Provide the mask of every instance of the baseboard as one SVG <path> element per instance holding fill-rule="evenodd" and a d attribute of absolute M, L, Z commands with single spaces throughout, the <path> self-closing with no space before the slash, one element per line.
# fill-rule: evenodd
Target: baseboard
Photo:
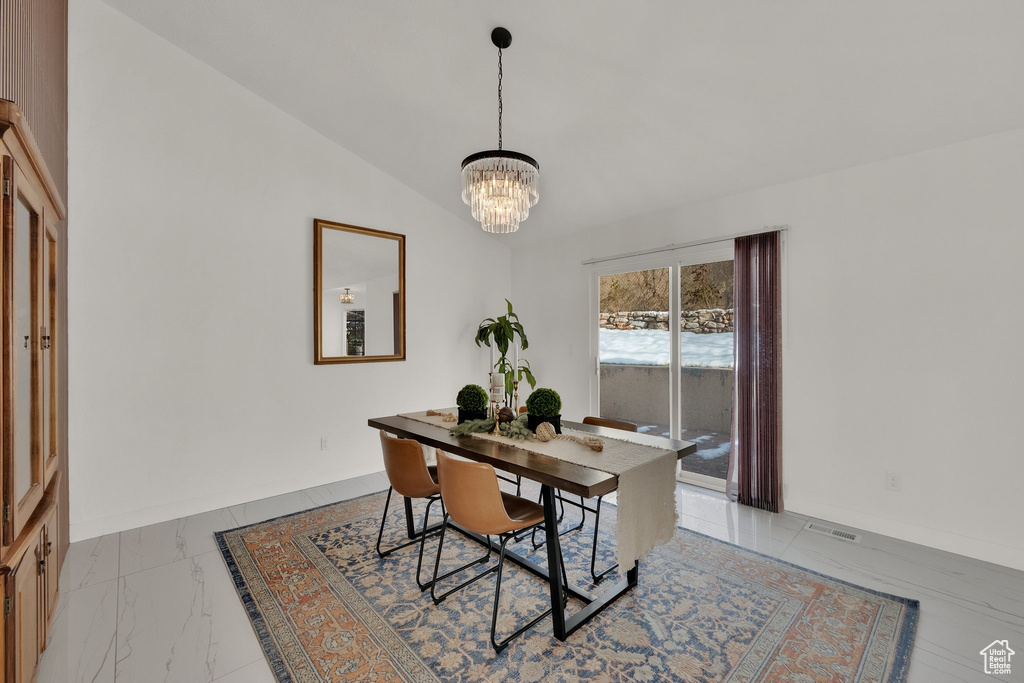
<path fill-rule="evenodd" d="M 278 480 L 254 486 L 219 492 L 215 495 L 200 497 L 147 508 L 128 511 L 114 515 L 86 520 L 71 520 L 69 531 L 70 543 L 171 520 L 302 490 L 335 481 L 310 481 L 307 477 L 286 480 Z M 348 478 L 357 478 L 374 472 L 365 472 Z"/>
<path fill-rule="evenodd" d="M 787 511 L 891 537 L 1014 569 L 1024 571 L 1024 548 L 963 535 L 910 523 L 816 501 L 788 497 L 785 502 Z"/>

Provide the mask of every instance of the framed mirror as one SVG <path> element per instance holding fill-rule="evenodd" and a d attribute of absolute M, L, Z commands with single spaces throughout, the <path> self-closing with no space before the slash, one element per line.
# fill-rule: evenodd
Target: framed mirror
<path fill-rule="evenodd" d="M 405 360 L 405 235 L 323 220 L 314 219 L 314 364 L 397 361 Z"/>

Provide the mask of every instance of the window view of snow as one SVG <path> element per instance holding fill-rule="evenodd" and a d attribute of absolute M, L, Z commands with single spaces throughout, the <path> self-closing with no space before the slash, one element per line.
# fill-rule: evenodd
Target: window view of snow
<path fill-rule="evenodd" d="M 649 365 L 668 365 L 670 360 L 670 339 L 668 331 L 640 329 L 616 330 L 600 329 L 600 362 L 606 364 Z M 733 334 L 697 334 L 689 332 L 681 332 L 681 366 L 686 367 L 708 367 L 733 368 Z"/>

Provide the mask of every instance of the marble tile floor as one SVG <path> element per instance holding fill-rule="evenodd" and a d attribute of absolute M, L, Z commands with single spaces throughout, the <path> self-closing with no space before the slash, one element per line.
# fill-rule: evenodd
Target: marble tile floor
<path fill-rule="evenodd" d="M 212 537 L 214 532 L 385 489 L 388 481 L 382 472 L 72 544 L 61 578 L 61 598 L 48 646 L 40 662 L 37 683 L 156 683 L 275 683 Z M 979 651 L 995 639 L 1008 639 L 1017 650 L 1024 645 L 1024 573 L 867 532 L 856 545 L 802 529 L 808 518 L 788 512 L 776 515 L 728 502 L 722 494 L 678 483 L 680 522 L 682 526 L 863 586 L 921 600 L 921 614 L 908 680 L 923 683 L 986 680 Z M 1011 676 L 1000 679 L 1024 681 L 1024 658 Z"/>

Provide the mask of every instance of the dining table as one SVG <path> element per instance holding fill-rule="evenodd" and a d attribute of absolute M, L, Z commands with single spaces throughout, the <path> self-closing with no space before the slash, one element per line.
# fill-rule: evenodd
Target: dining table
<path fill-rule="evenodd" d="M 416 440 L 422 444 L 475 461 L 488 464 L 497 469 L 541 484 L 547 562 L 545 567 L 514 551 L 506 551 L 506 559 L 548 582 L 551 604 L 552 631 L 555 637 L 562 641 L 635 586 L 639 579 L 639 563 L 635 562 L 616 583 L 596 594 L 570 583 L 566 588 L 558 577 L 562 576 L 562 556 L 559 538 L 556 503 L 558 492 L 593 498 L 611 493 L 618 488 L 618 476 L 489 439 L 451 435 L 449 429 L 398 415 L 368 419 L 368 425 L 399 437 Z M 678 460 L 694 452 L 696 444 L 686 441 L 562 420 L 562 427 L 600 437 L 624 439 L 665 451 L 675 451 Z M 408 537 L 417 537 L 412 512 L 412 502 L 406 498 L 404 502 Z M 497 542 L 456 526 L 462 534 L 483 545 L 498 550 Z M 585 606 L 571 615 L 566 613 L 567 600 L 570 596 L 582 602 Z"/>

